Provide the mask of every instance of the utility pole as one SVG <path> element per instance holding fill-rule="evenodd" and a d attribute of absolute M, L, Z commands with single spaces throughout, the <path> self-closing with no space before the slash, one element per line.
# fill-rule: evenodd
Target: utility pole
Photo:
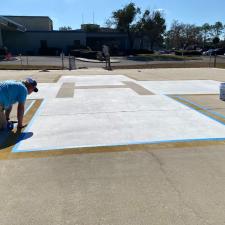
<path fill-rule="evenodd" d="M 84 17 L 82 13 L 82 24 L 84 24 Z"/>

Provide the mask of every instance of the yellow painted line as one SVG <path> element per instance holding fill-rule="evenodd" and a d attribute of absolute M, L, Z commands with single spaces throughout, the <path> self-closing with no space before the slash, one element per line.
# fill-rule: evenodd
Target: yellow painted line
<path fill-rule="evenodd" d="M 21 130 L 17 130 L 16 127 L 9 135 L 0 147 L 0 159 L 7 159 L 10 154 L 12 154 L 12 149 L 17 142 L 17 141 L 21 134 L 24 130 L 25 128 Z M 43 100 L 36 100 L 32 107 L 31 107 L 27 113 L 24 117 L 24 124 L 28 124 L 31 120 L 33 116 L 39 107 L 42 101 Z"/>
<path fill-rule="evenodd" d="M 192 141 L 188 142 L 176 142 L 162 143 L 142 144 L 119 146 L 96 147 L 74 148 L 58 150 L 39 151 L 27 152 L 19 152 L 15 153 L 11 151 L 14 146 L 21 133 L 19 132 L 13 131 L 7 139 L 6 141 L 0 149 L 0 160 L 8 160 L 30 158 L 40 158 L 61 156 L 79 154 L 101 153 L 114 152 L 137 151 L 144 151 L 164 149 L 175 149 L 184 148 L 189 149 L 195 147 L 204 147 L 224 145 L 225 141 L 217 140 Z M 42 100 L 36 100 L 35 102 L 26 115 L 24 119 L 24 123 L 29 123 L 35 113 L 41 105 Z M 208 114 L 208 112 L 201 109 L 189 103 L 189 106 L 206 114 Z M 171 97 L 181 102 L 182 101 L 174 96 Z M 225 122 L 223 118 L 215 118 L 224 122 Z M 187 102 L 183 102 L 184 103 L 187 104 Z"/>
<path fill-rule="evenodd" d="M 0 154 L 0 160 L 8 160 L 26 158 L 41 158 L 52 157 L 68 155 L 82 154 L 101 153 L 117 152 L 136 151 L 147 151 L 151 150 L 168 149 L 175 149 L 184 148 L 189 149 L 195 147 L 202 147 L 215 146 L 224 145 L 225 141 L 195 141 L 191 142 L 181 142 L 167 143 L 151 144 L 129 145 L 124 146 L 102 147 L 93 147 L 81 148 L 77 148 L 58 150 L 54 150 L 31 152 L 26 152 L 14 153 L 10 151 L 5 152 L 5 154 Z"/>
<path fill-rule="evenodd" d="M 202 108 L 199 106 L 193 104 L 189 102 L 179 98 L 179 96 L 169 96 L 172 98 L 179 102 L 180 102 L 200 112 L 203 114 L 205 114 L 205 115 L 217 120 L 220 122 L 225 123 L 225 118 L 221 117 L 220 116 L 210 112 L 210 110 L 206 110 Z"/>
<path fill-rule="evenodd" d="M 123 83 L 127 85 L 127 86 L 138 94 L 141 95 L 153 95 L 153 93 L 143 87 L 142 86 L 135 83 L 131 81 L 123 81 Z"/>
<path fill-rule="evenodd" d="M 73 98 L 74 95 L 75 83 L 69 82 L 71 83 L 63 83 L 61 86 L 61 87 L 56 96 L 56 98 Z"/>

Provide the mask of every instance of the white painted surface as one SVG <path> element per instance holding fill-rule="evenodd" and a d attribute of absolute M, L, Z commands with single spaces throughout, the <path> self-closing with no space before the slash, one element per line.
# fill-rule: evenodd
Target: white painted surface
<path fill-rule="evenodd" d="M 28 95 L 27 99 L 42 99 L 55 98 L 58 92 L 61 87 L 61 84 L 43 83 L 39 83 L 38 86 L 39 91 L 36 93 L 34 92 L 30 95 Z"/>
<path fill-rule="evenodd" d="M 52 149 L 91 146 L 117 145 L 122 144 L 131 144 L 141 142 L 168 141 L 171 140 L 196 139 L 225 137 L 225 126 L 210 119 L 210 118 L 203 116 L 197 112 L 192 110 L 180 110 L 175 113 L 172 111 L 147 111 L 125 112 L 121 112 L 88 114 L 64 115 L 38 116 L 28 131 L 33 132 L 32 138 L 24 140 L 16 151 L 24 151 Z"/>
<path fill-rule="evenodd" d="M 173 141 L 195 139 L 225 138 L 225 126 L 217 121 L 213 120 L 198 112 L 168 97 L 160 94 L 163 93 L 178 94 L 191 93 L 216 93 L 219 83 L 215 81 L 174 81 L 152 82 L 146 81 L 138 82 L 134 80 L 132 81 L 158 94 L 154 95 L 139 95 L 131 89 L 127 88 L 79 89 L 75 89 L 74 98 L 55 98 L 57 92 L 64 82 L 80 82 L 81 86 L 91 86 L 116 83 L 127 79 L 123 76 L 95 76 L 66 77 L 62 77 L 57 84 L 42 84 L 38 86 L 40 90 L 39 95 L 34 94 L 30 97 L 44 98 L 45 100 L 42 106 L 28 127 L 25 132 L 32 132 L 33 136 L 29 138 L 25 138 L 14 149 L 14 151 L 28 151 L 43 150 L 60 149 L 93 146 L 100 146 L 142 143 Z"/>
<path fill-rule="evenodd" d="M 90 75 L 87 75 L 83 76 L 64 76 L 59 79 L 58 83 L 66 83 L 73 82 L 77 85 L 75 86 L 86 86 L 105 85 L 125 85 L 121 82 L 124 81 L 132 81 L 132 79 L 122 75 L 104 75 L 106 76 L 98 75 L 94 75 L 96 76 Z"/>
<path fill-rule="evenodd" d="M 89 146 L 126 144 L 130 144 L 138 142 L 149 142 L 171 140 L 193 139 L 204 138 L 212 138 L 225 137 L 225 127 L 222 125 L 184 106 L 180 107 L 179 103 L 174 102 L 174 109 L 180 109 L 175 112 L 172 110 L 165 110 L 166 108 L 168 109 L 168 104 L 163 104 L 163 97 L 160 105 L 164 105 L 164 110 L 156 110 L 154 108 L 145 111 L 123 112 L 114 112 L 110 113 L 100 112 L 94 113 L 76 114 L 76 110 L 72 112 L 75 114 L 70 115 L 66 113 L 60 115 L 54 110 L 48 114 L 44 110 L 51 107 L 49 104 L 43 105 L 43 111 L 38 116 L 29 130 L 33 132 L 32 138 L 24 140 L 16 151 L 23 151 L 52 149 Z M 52 105 L 53 108 L 58 104 Z M 152 101 L 152 105 L 154 105 L 154 101 Z M 157 104 L 160 102 L 159 98 Z"/>
<path fill-rule="evenodd" d="M 106 100 L 110 100 L 121 98 L 128 98 L 138 96 L 138 94 L 132 90 L 128 88 L 107 88 L 97 89 L 93 88 L 95 89 L 76 89 L 74 93 L 74 97 L 77 99 L 80 99 L 86 102 L 87 101 L 94 101 L 97 99 L 98 99 L 103 102 Z"/>
<path fill-rule="evenodd" d="M 220 82 L 209 80 L 183 80 L 179 81 L 143 81 L 135 82 L 147 89 L 156 94 L 218 94 L 219 90 Z"/>
<path fill-rule="evenodd" d="M 122 91 L 127 89 L 122 89 L 121 92 L 117 92 L 113 97 L 106 95 L 102 93 L 102 98 L 91 98 L 86 95 L 74 98 L 54 99 L 50 99 L 45 101 L 45 105 L 42 110 L 40 114 L 45 116 L 58 115 L 69 115 L 84 114 L 101 113 L 126 112 L 149 111 L 173 111 L 173 112 L 181 110 L 192 110 L 181 104 L 178 103 L 172 99 L 166 96 L 160 95 L 140 96 L 135 94 L 134 96 L 130 95 L 121 95 Z M 89 93 L 89 90 L 81 93 Z M 105 90 L 110 92 L 110 89 Z M 93 92 L 89 95 L 92 96 Z"/>

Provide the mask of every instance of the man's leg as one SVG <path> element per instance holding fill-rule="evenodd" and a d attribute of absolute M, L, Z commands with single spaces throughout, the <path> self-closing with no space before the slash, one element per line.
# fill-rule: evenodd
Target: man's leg
<path fill-rule="evenodd" d="M 0 105 L 0 130 L 5 129 L 7 126 L 7 122 L 3 107 Z"/>
<path fill-rule="evenodd" d="M 106 60 L 107 64 L 106 68 L 107 70 L 111 70 L 110 60 L 110 56 L 107 56 Z"/>
<path fill-rule="evenodd" d="M 107 70 L 107 55 L 105 58 L 105 67 Z"/>

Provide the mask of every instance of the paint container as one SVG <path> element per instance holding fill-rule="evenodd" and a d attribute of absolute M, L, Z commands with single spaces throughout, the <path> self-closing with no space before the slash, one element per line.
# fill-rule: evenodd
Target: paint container
<path fill-rule="evenodd" d="M 221 83 L 220 86 L 220 99 L 223 101 L 225 101 L 225 83 Z"/>

